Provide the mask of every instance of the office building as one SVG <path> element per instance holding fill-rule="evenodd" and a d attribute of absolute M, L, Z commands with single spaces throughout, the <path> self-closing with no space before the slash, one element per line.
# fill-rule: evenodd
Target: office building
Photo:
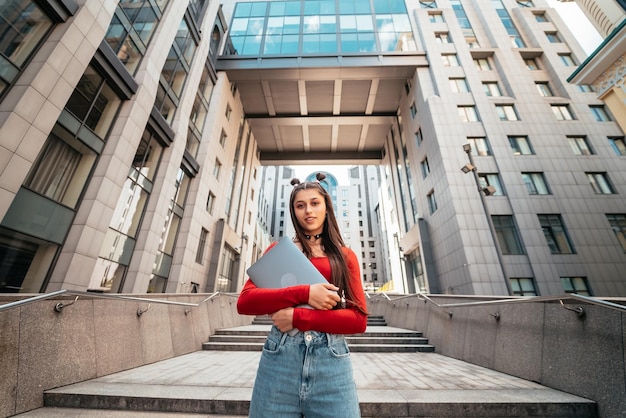
<path fill-rule="evenodd" d="M 586 57 L 565 22 L 542 0 L 468 2 L 457 0 L 303 0 L 234 2 L 153 0 L 110 2 L 102 0 L 17 0 L 0 6 L 3 23 L 0 84 L 0 292 L 36 293 L 64 289 L 127 293 L 237 291 L 243 283 L 245 270 L 258 256 L 278 226 L 267 223 L 272 209 L 260 167 L 326 163 L 379 167 L 378 204 L 374 209 L 386 277 L 393 281 L 395 291 L 500 295 L 553 295 L 571 291 L 602 296 L 625 296 L 626 288 L 621 272 L 626 266 L 626 173 L 623 169 L 624 156 L 614 153 L 612 142 L 625 138 L 615 116 L 589 85 L 573 85 L 566 80 Z M 272 193 L 281 192 L 283 174 L 276 173 Z M 371 175 L 362 172 L 363 185 Z"/>

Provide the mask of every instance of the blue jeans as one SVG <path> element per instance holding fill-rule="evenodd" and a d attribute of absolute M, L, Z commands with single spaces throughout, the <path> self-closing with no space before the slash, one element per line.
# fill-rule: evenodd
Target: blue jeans
<path fill-rule="evenodd" d="M 258 369 L 253 391 L 249 414 L 249 418 L 319 418 L 323 417 L 334 418 L 360 418 L 360 411 L 348 347 L 343 335 L 332 334 L 313 331 L 299 332 L 293 336 L 281 332 L 273 325 L 264 346 Z"/>

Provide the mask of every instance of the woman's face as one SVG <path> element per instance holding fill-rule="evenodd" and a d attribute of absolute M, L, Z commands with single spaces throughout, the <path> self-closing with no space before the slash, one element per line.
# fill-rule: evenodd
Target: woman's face
<path fill-rule="evenodd" d="M 293 206 L 294 213 L 298 222 L 308 235 L 315 235 L 323 232 L 323 227 L 326 215 L 326 206 L 324 196 L 316 189 L 310 188 L 298 191 L 295 196 Z"/>

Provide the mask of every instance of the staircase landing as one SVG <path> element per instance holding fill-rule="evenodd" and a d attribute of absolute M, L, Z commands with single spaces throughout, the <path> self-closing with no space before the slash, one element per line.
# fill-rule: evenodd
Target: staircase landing
<path fill-rule="evenodd" d="M 363 417 L 516 417 L 522 416 L 543 417 L 595 417 L 595 403 L 591 401 L 485 368 L 434 353 L 351 353 Z M 143 411 L 141 417 L 161 417 L 166 412 L 181 413 L 181 417 L 205 416 L 215 414 L 224 417 L 246 416 L 260 353 L 247 351 L 202 351 L 197 352 L 95 379 L 47 391 L 44 402 L 49 406 L 17 416 L 26 417 L 105 416 L 89 409 L 124 409 L 118 413 L 108 410 L 109 417 L 137 417 L 132 411 Z M 83 408 L 78 415 L 68 415 L 66 407 Z"/>

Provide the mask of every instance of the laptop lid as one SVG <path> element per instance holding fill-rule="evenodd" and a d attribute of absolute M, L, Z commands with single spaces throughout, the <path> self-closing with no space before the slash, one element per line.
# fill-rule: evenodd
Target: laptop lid
<path fill-rule="evenodd" d="M 306 284 L 329 283 L 323 275 L 322 275 L 289 237 L 283 237 L 280 241 L 251 266 L 247 270 L 247 274 L 257 287 L 264 288 L 282 288 L 302 284 Z"/>

